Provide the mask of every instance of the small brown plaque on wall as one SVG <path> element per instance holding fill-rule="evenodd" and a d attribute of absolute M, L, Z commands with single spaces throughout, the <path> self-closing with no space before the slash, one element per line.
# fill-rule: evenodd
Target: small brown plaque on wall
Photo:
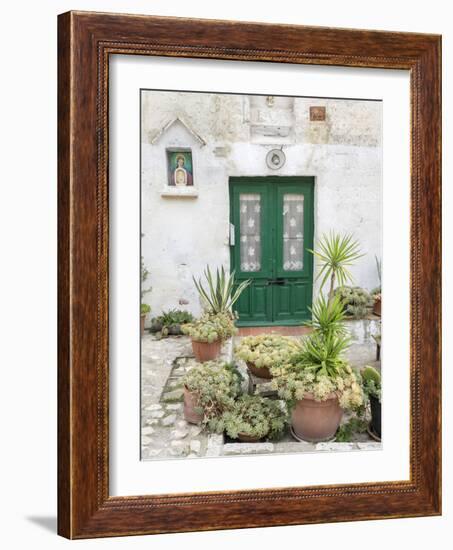
<path fill-rule="evenodd" d="M 326 110 L 325 106 L 311 106 L 309 109 L 310 117 L 310 121 L 325 121 L 326 115 Z"/>

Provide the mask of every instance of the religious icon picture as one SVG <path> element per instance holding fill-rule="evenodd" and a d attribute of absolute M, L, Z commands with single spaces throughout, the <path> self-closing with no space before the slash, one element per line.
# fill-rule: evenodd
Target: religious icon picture
<path fill-rule="evenodd" d="M 167 151 L 169 180 L 168 185 L 173 186 L 180 187 L 193 186 L 193 172 L 192 155 L 191 151 L 177 150 L 179 151 Z"/>

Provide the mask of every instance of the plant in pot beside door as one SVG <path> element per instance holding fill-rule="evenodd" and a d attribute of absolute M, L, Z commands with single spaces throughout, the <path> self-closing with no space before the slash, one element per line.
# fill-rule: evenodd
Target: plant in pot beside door
<path fill-rule="evenodd" d="M 284 403 L 259 396 L 253 395 L 242 395 L 235 401 L 234 405 L 223 414 L 219 424 L 219 428 L 224 430 L 230 438 L 245 442 L 255 442 L 265 439 L 278 439 L 284 431 L 288 420 L 288 415 L 286 407 Z"/>
<path fill-rule="evenodd" d="M 300 354 L 293 355 L 287 363 L 272 368 L 273 382 L 280 397 L 287 402 L 291 411 L 291 421 L 293 434 L 296 439 L 315 442 L 326 441 L 333 438 L 340 424 L 344 410 L 359 408 L 363 402 L 363 392 L 357 375 L 342 356 L 349 345 L 349 339 L 344 335 L 333 332 L 322 333 L 316 331 L 303 341 Z"/>
<path fill-rule="evenodd" d="M 286 362 L 292 354 L 300 351 L 300 346 L 293 338 L 270 334 L 244 337 L 235 349 L 235 356 L 245 361 L 250 372 L 258 377 L 268 379 L 272 378 L 270 367 Z"/>
<path fill-rule="evenodd" d="M 240 374 L 233 365 L 214 361 L 194 366 L 185 376 L 183 380 L 184 386 L 184 415 L 186 420 L 191 423 L 204 423 L 213 431 L 222 431 L 218 424 L 225 410 L 230 409 L 234 406 L 234 400 L 240 395 L 242 378 Z"/>
<path fill-rule="evenodd" d="M 378 370 L 370 366 L 366 366 L 361 371 L 361 375 L 364 393 L 369 400 L 371 415 L 371 422 L 369 428 L 370 435 L 376 439 L 381 440 L 381 376 Z"/>
<path fill-rule="evenodd" d="M 233 306 L 245 288 L 249 285 L 250 281 L 244 281 L 235 288 L 235 276 L 234 271 L 228 275 L 223 268 L 217 269 L 214 277 L 208 265 L 204 271 L 206 289 L 201 280 L 193 279 L 194 283 L 204 307 L 205 313 L 202 317 L 193 323 L 189 323 L 182 328 L 183 332 L 191 336 L 194 355 L 198 361 L 205 361 L 217 358 L 220 354 L 222 342 L 233 335 L 236 331 L 235 324 L 236 315 L 233 311 Z"/>
<path fill-rule="evenodd" d="M 192 347 L 194 355 L 197 361 L 201 362 L 210 361 L 218 358 L 221 351 L 222 342 L 235 334 L 237 330 L 230 315 L 226 313 L 217 313 L 219 314 L 206 313 L 200 318 L 193 322 L 180 326 L 183 333 L 190 336 L 192 340 Z"/>

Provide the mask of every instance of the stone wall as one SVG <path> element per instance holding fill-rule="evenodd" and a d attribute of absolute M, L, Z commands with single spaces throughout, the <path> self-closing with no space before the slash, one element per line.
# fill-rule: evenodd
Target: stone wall
<path fill-rule="evenodd" d="M 354 233 L 366 254 L 352 270 L 357 284 L 369 289 L 378 285 L 374 255 L 381 256 L 381 103 L 369 101 L 297 98 L 144 91 L 142 97 L 142 250 L 145 264 L 150 272 L 149 284 L 154 288 L 146 298 L 156 316 L 164 309 L 183 307 L 198 315 L 200 307 L 191 277 L 200 275 L 206 265 L 229 267 L 229 178 L 233 176 L 315 176 L 315 239 L 329 230 Z M 194 179 L 193 196 L 168 196 L 166 148 L 192 148 Z M 268 168 L 264 159 L 271 148 L 283 148 L 287 162 L 279 171 Z M 326 121 L 310 122 L 309 107 L 317 105 L 326 106 Z"/>

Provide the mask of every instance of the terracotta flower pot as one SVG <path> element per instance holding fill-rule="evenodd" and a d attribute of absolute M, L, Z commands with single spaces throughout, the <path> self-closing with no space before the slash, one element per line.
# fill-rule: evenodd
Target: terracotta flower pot
<path fill-rule="evenodd" d="M 192 339 L 192 347 L 195 358 L 198 362 L 204 362 L 217 359 L 219 357 L 221 349 L 221 341 L 219 340 L 211 343 L 203 342 L 197 342 Z"/>
<path fill-rule="evenodd" d="M 203 419 L 203 415 L 202 415 L 195 410 L 196 406 L 196 400 L 193 395 L 187 387 L 184 387 L 184 416 L 186 421 L 193 424 L 197 424 L 201 423 Z"/>
<path fill-rule="evenodd" d="M 141 335 L 145 334 L 144 333 L 145 327 L 146 314 L 141 314 L 140 319 L 140 325 Z"/>
<path fill-rule="evenodd" d="M 304 399 L 298 401 L 292 412 L 292 427 L 296 437 L 305 441 L 316 442 L 326 441 L 333 438 L 338 428 L 342 418 L 343 412 L 339 404 L 337 396 L 333 393 L 324 401 L 316 401 L 312 394 L 306 393 Z"/>
<path fill-rule="evenodd" d="M 237 437 L 238 440 L 242 442 L 251 443 L 259 442 L 261 438 L 250 436 L 244 433 L 239 433 Z"/>
<path fill-rule="evenodd" d="M 375 299 L 373 309 L 373 313 L 378 316 L 381 316 L 381 297 L 379 297 Z"/>
<path fill-rule="evenodd" d="M 248 368 L 251 373 L 256 376 L 260 378 L 268 379 L 272 379 L 272 375 L 268 367 L 259 367 L 255 366 L 255 364 L 250 362 L 246 362 Z"/>

